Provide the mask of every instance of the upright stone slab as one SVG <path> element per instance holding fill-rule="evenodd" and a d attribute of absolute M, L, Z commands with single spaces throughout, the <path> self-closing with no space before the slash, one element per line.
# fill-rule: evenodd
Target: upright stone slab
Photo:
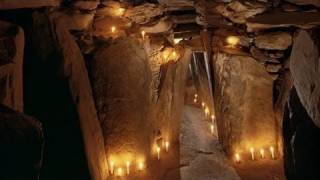
<path fill-rule="evenodd" d="M 0 103 L 12 108 L 18 111 L 23 112 L 23 67 L 24 45 L 24 33 L 22 29 L 16 25 L 6 22 L 0 20 Z"/>
<path fill-rule="evenodd" d="M 217 118 L 219 137 L 224 147 L 228 153 L 235 153 L 233 152 L 245 153 L 249 152 L 250 147 L 259 148 L 267 148 L 271 146 L 276 146 L 276 124 L 273 109 L 272 98 L 273 80 L 261 65 L 251 57 L 246 56 L 226 55 L 228 54 L 219 53 L 214 55 L 215 83 L 215 96 L 214 94 Z"/>

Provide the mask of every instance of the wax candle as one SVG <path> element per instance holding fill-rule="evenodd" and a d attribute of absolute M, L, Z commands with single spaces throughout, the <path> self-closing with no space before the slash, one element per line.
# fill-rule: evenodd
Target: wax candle
<path fill-rule="evenodd" d="M 234 36 L 230 36 L 228 37 L 227 37 L 226 41 L 229 45 L 233 47 L 237 45 L 238 43 L 239 45 L 240 39 L 238 37 Z"/>
<path fill-rule="evenodd" d="M 270 151 L 272 159 L 275 159 L 275 155 L 274 148 L 272 145 L 270 148 Z"/>
<path fill-rule="evenodd" d="M 194 99 L 194 103 L 197 103 L 197 99 L 195 97 Z"/>
<path fill-rule="evenodd" d="M 127 161 L 126 164 L 126 172 L 128 176 L 130 173 L 130 165 L 131 165 L 130 161 Z"/>
<path fill-rule="evenodd" d="M 254 148 L 252 146 L 250 149 L 251 157 L 251 159 L 254 160 Z"/>
<path fill-rule="evenodd" d="M 260 155 L 263 160 L 265 156 L 264 153 L 264 149 L 262 147 L 260 150 Z"/>
<path fill-rule="evenodd" d="M 194 97 L 197 98 L 198 96 L 198 94 L 195 94 Z"/>
<path fill-rule="evenodd" d="M 207 106 L 205 109 L 205 113 L 206 117 L 209 116 L 210 112 L 209 108 Z"/>
<path fill-rule="evenodd" d="M 235 159 L 236 163 L 240 163 L 240 156 L 237 152 L 235 155 Z"/>
<path fill-rule="evenodd" d="M 144 41 L 145 37 L 146 32 L 144 31 L 141 32 L 142 38 Z"/>
<path fill-rule="evenodd" d="M 116 27 L 114 26 L 111 27 L 111 32 L 114 33 L 116 32 Z"/>
<path fill-rule="evenodd" d="M 210 126 L 211 133 L 213 136 L 214 132 L 214 125 L 212 123 Z"/>
<path fill-rule="evenodd" d="M 114 174 L 114 162 L 112 160 L 110 163 L 110 173 L 113 174 Z"/>
<path fill-rule="evenodd" d="M 203 102 L 201 104 L 203 109 L 205 107 L 205 103 Z"/>
<path fill-rule="evenodd" d="M 170 145 L 168 141 L 167 142 L 166 140 L 165 145 L 166 152 L 168 152 L 169 148 L 169 144 Z"/>
<path fill-rule="evenodd" d="M 160 160 L 160 152 L 161 148 L 159 147 L 158 146 L 156 150 L 157 152 L 157 159 Z"/>
<path fill-rule="evenodd" d="M 141 160 L 138 164 L 138 170 L 141 171 L 144 169 L 144 164 Z"/>
<path fill-rule="evenodd" d="M 117 170 L 117 176 L 123 176 L 123 170 L 120 166 Z"/>

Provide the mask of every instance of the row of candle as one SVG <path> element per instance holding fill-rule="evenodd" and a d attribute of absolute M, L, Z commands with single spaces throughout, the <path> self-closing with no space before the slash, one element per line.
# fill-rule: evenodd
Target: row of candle
<path fill-rule="evenodd" d="M 169 150 L 170 143 L 167 141 L 165 141 L 162 146 L 164 147 L 166 152 L 170 151 Z M 161 147 L 158 145 L 156 146 L 157 158 L 159 161 L 160 159 Z"/>
<path fill-rule="evenodd" d="M 111 175 L 122 176 L 124 175 L 124 168 L 120 166 L 118 167 L 116 167 L 116 165 L 114 161 L 111 161 L 110 164 L 110 170 L 109 168 L 110 172 Z M 131 163 L 130 161 L 126 161 L 125 166 L 125 170 L 127 176 L 128 174 L 129 176 L 131 167 Z M 139 161 L 137 164 L 137 170 L 139 171 L 143 171 L 145 166 L 143 161 Z"/>
<path fill-rule="evenodd" d="M 253 160 L 257 159 L 255 157 L 255 150 L 252 146 L 249 151 L 250 151 L 250 155 L 251 155 L 250 159 Z M 269 149 L 270 154 L 272 159 L 274 160 L 275 158 L 275 151 L 273 146 L 272 145 Z M 260 156 L 261 159 L 265 159 L 265 151 L 262 147 L 259 152 Z M 241 161 L 240 154 L 238 153 L 235 154 L 235 159 L 236 163 L 240 163 Z"/>

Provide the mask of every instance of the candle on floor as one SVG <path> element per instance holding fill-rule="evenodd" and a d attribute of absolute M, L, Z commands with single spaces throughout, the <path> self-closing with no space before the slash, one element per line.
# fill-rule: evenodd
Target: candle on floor
<path fill-rule="evenodd" d="M 235 155 L 235 159 L 236 163 L 240 163 L 240 156 L 237 152 Z"/>
<path fill-rule="evenodd" d="M 251 159 L 254 160 L 254 148 L 252 146 L 250 149 L 251 157 Z"/>
<path fill-rule="evenodd" d="M 123 170 L 120 166 L 117 170 L 117 176 L 123 176 Z"/>
<path fill-rule="evenodd" d="M 168 141 L 166 141 L 165 144 L 165 149 L 167 153 L 169 149 L 169 147 L 170 145 Z"/>
<path fill-rule="evenodd" d="M 130 173 L 130 165 L 131 165 L 130 161 L 127 161 L 126 164 L 126 172 L 128 176 Z"/>
<path fill-rule="evenodd" d="M 160 160 L 160 154 L 161 148 L 159 147 L 158 146 L 156 150 L 157 152 L 157 159 Z"/>
<path fill-rule="evenodd" d="M 110 173 L 113 174 L 114 174 L 114 162 L 112 160 L 110 163 Z"/>
<path fill-rule="evenodd" d="M 272 159 L 275 159 L 274 147 L 272 145 L 270 148 L 270 151 Z"/>
<path fill-rule="evenodd" d="M 111 32 L 114 33 L 116 32 L 116 27 L 114 26 L 111 27 Z"/>
<path fill-rule="evenodd" d="M 264 154 L 264 150 L 265 149 L 261 148 L 260 151 L 261 158 L 264 159 L 265 155 Z"/>
<path fill-rule="evenodd" d="M 141 160 L 138 164 L 138 170 L 141 171 L 144 169 L 144 164 Z"/>
<path fill-rule="evenodd" d="M 210 126 L 211 133 L 213 136 L 214 132 L 214 125 L 212 123 Z"/>
<path fill-rule="evenodd" d="M 146 32 L 144 31 L 141 32 L 142 38 L 144 41 L 145 37 Z"/>

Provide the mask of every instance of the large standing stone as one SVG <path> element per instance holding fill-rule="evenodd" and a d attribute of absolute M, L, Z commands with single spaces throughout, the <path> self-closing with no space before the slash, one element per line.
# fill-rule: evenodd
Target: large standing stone
<path fill-rule="evenodd" d="M 41 123 L 33 118 L 30 117 L 16 111 L 14 111 L 0 104 L 0 160 L 0 179 L 7 180 L 15 179 L 32 180 L 38 180 L 42 164 L 42 154 L 44 142 L 43 132 Z"/>
<path fill-rule="evenodd" d="M 248 152 L 250 147 L 263 148 L 271 147 L 269 145 L 276 145 L 276 131 L 272 99 L 273 80 L 269 74 L 265 71 L 264 67 L 252 58 L 244 56 L 232 56 L 225 54 L 219 53 L 214 56 L 215 85 L 215 103 L 217 118 L 219 137 L 224 146 L 229 153 L 240 152 Z"/>
<path fill-rule="evenodd" d="M 116 39 L 109 47 L 102 47 L 95 56 L 92 62 L 92 81 L 95 100 L 105 139 L 105 149 L 108 156 L 108 160 L 116 161 L 118 163 L 126 163 L 119 159 L 135 161 L 139 157 L 145 159 L 149 151 L 150 147 L 149 136 L 150 132 L 147 128 L 150 98 L 150 89 L 151 75 L 149 67 L 147 55 L 139 41 L 131 38 Z"/>
<path fill-rule="evenodd" d="M 18 111 L 23 112 L 23 67 L 24 45 L 24 34 L 23 30 L 19 27 L 15 25 L 2 21 L 0 21 L 0 103 L 8 106 Z"/>
<path fill-rule="evenodd" d="M 316 40 L 320 38 L 318 35 L 312 38 L 306 31 L 300 31 L 298 35 L 295 40 L 292 51 L 290 59 L 290 69 L 292 74 L 294 85 L 302 103 L 311 118 L 316 125 L 316 126 L 320 127 L 320 73 L 319 65 L 320 61 L 319 44 L 316 44 Z M 314 34 L 319 33 L 318 31 Z"/>

